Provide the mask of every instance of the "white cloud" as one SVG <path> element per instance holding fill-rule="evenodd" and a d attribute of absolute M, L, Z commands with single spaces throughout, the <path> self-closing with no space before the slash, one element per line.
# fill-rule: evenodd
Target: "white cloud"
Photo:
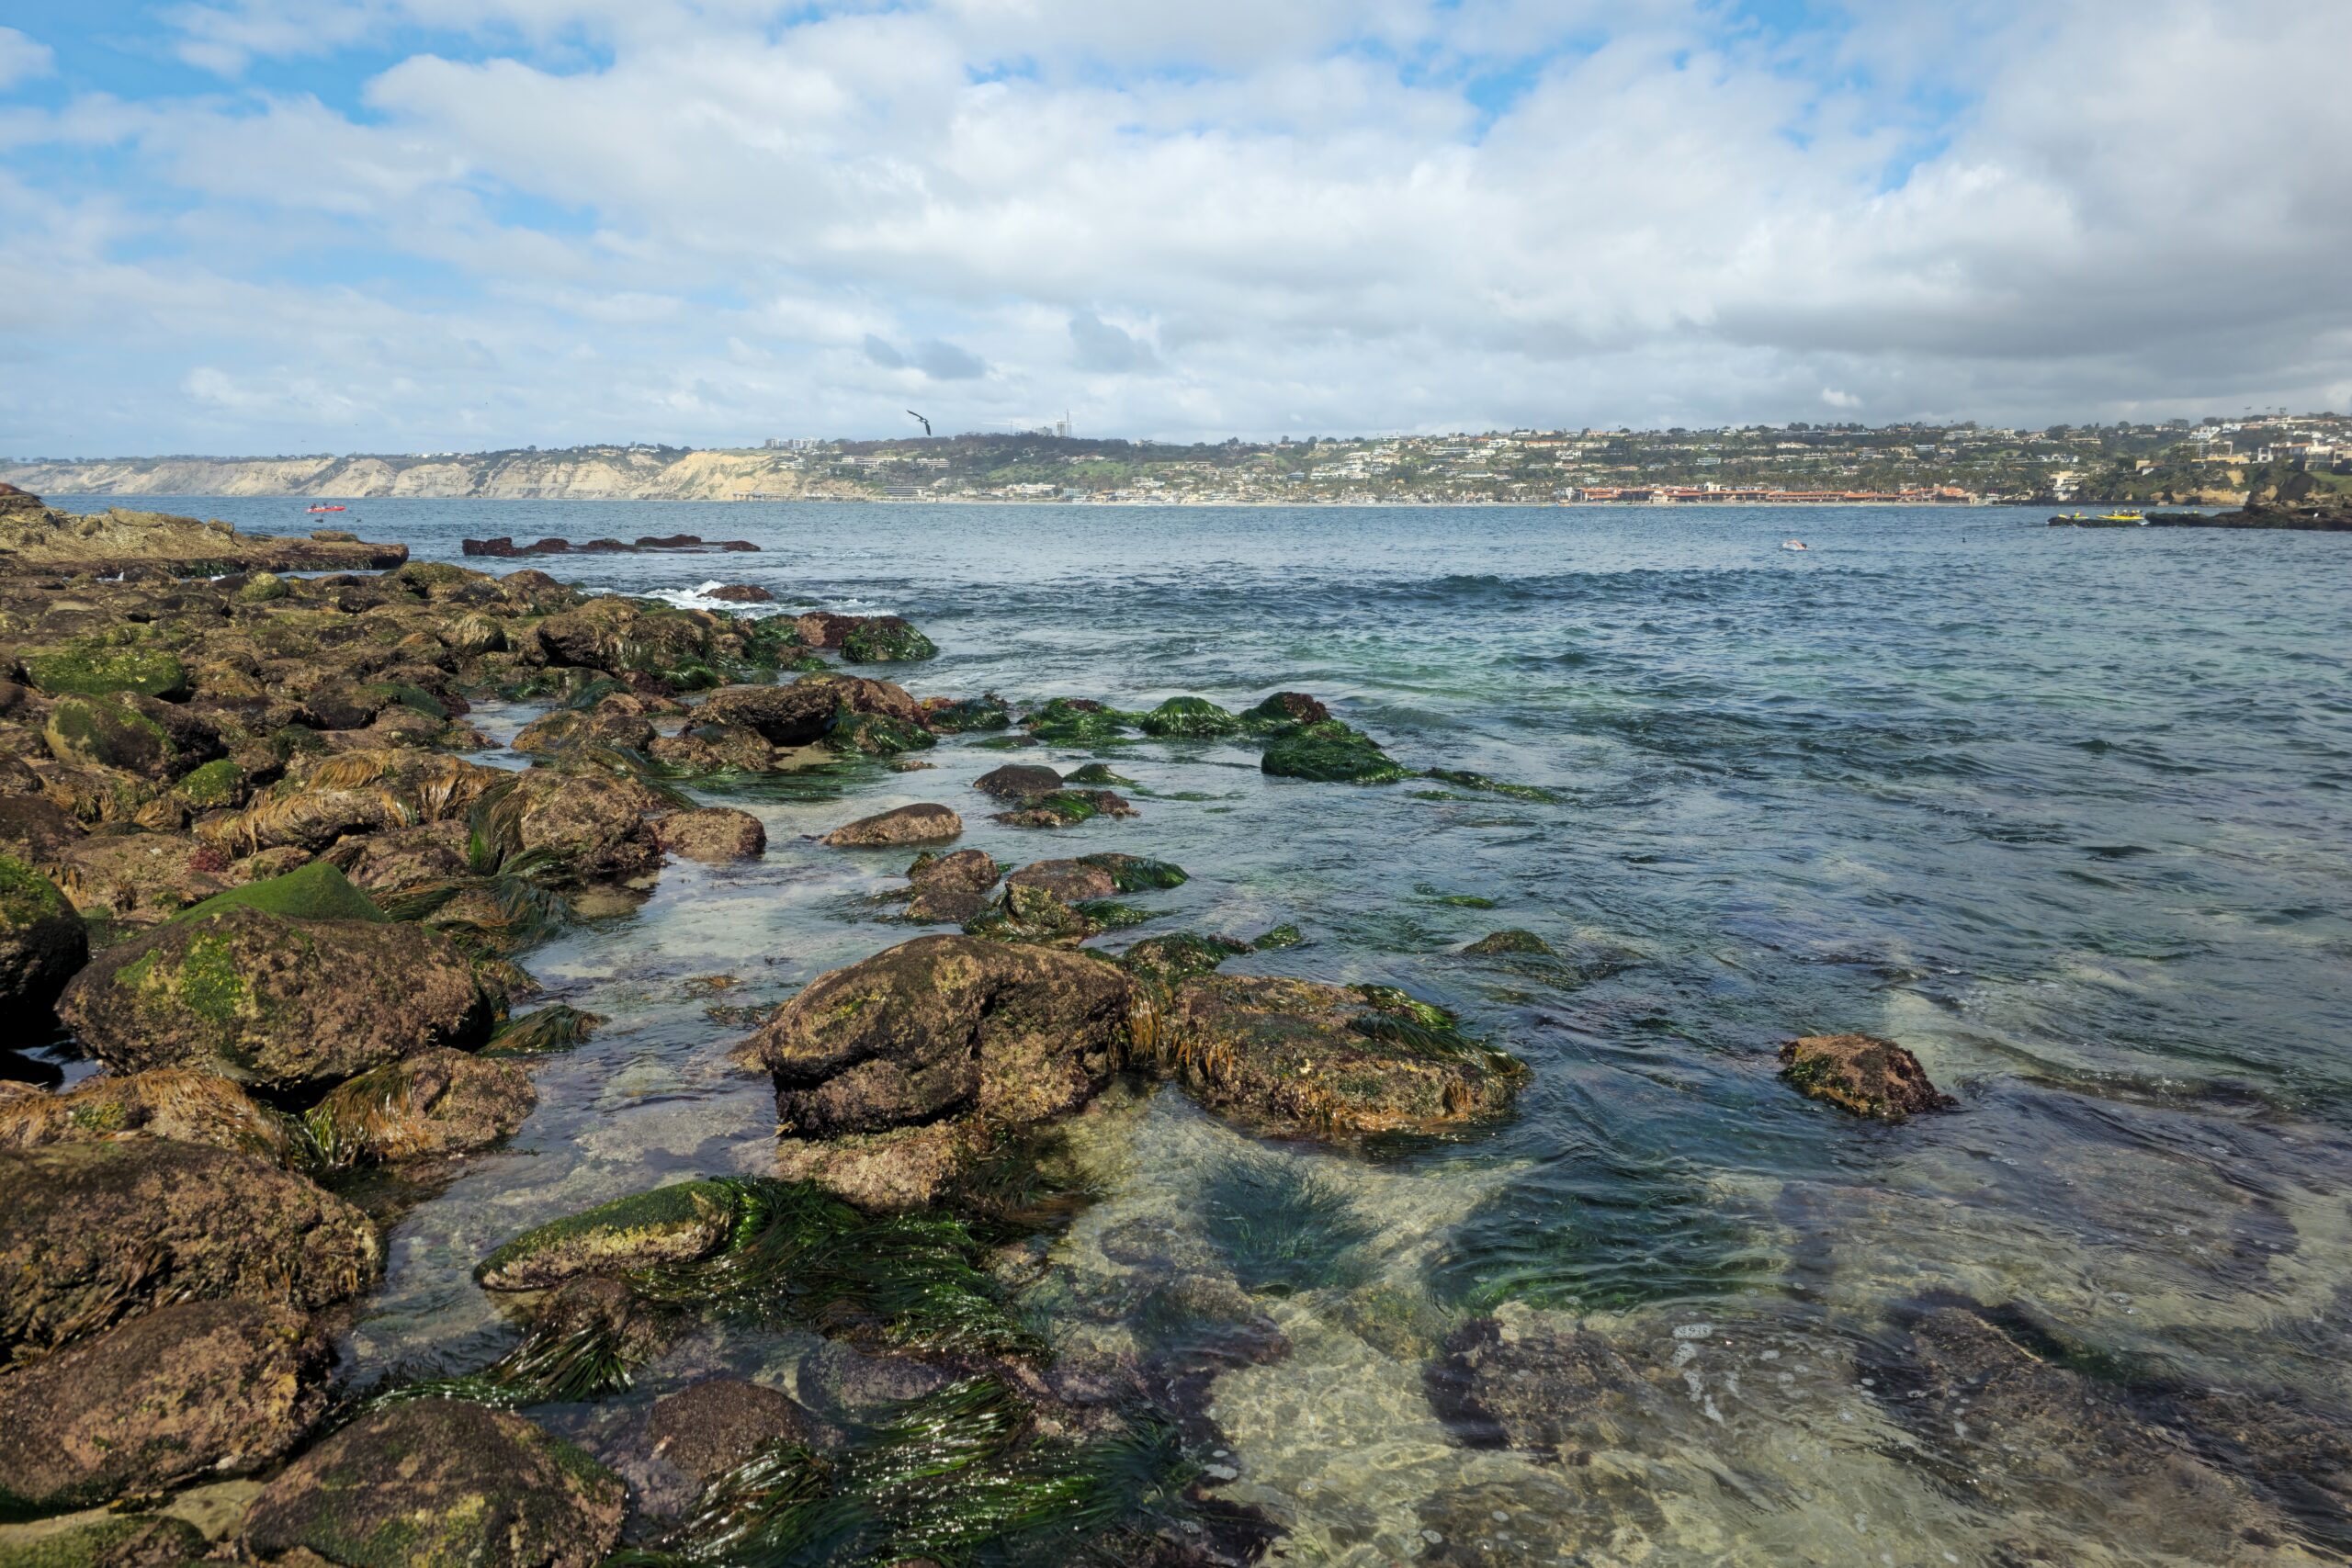
<path fill-rule="evenodd" d="M 54 68 L 53 52 L 50 48 L 30 38 L 19 29 L 0 25 L 0 91 L 10 89 L 25 82 L 52 73 Z"/>
<path fill-rule="evenodd" d="M 0 178 L 0 314 L 45 378 L 0 387 L 0 425 L 36 446 L 335 445 L 537 441 L 596 434 L 708 440 L 896 427 L 900 396 L 917 387 L 944 430 L 1074 408 L 1085 428 L 1169 435 L 1462 424 L 1788 418 L 1808 408 L 2039 419 L 2328 400 L 2352 378 L 2352 213 L 2331 148 L 2352 145 L 2352 96 L 2287 92 L 2300 0 L 2089 0 L 2057 9 L 1992 0 L 1937 10 L 1875 8 L 1839 36 L 1782 41 L 1731 28 L 1702 0 L 1488 0 L 1111 7 L 1079 0 L 943 0 L 933 7 L 855 7 L 794 23 L 756 0 L 227 0 L 178 12 L 181 41 L 223 69 L 347 48 L 407 28 L 474 43 L 382 62 L 358 112 L 247 90 L 131 105 L 85 96 L 55 111 L 0 111 L 17 184 Z M 22 173 L 47 145 L 127 148 L 138 184 L 96 191 Z M 298 386 L 329 355 L 372 372 L 345 402 L 307 395 L 232 403 L 194 390 Z M 119 384 L 131 357 L 187 398 Z M 1519 73 L 1506 97 L 1464 86 L 1491 68 Z M 1964 86 L 1970 101 L 1944 115 L 1917 107 Z M 2167 84 L 2198 82 L 2194 114 Z M 1578 46 L 1513 62 L 1572 33 Z"/>

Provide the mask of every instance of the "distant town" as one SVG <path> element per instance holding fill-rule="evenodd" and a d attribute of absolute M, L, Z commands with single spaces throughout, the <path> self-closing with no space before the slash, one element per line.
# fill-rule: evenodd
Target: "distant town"
<path fill-rule="evenodd" d="M 1080 435 L 1063 421 L 1028 432 L 865 440 L 777 436 L 756 447 L 697 449 L 639 443 L 462 454 L 22 460 L 0 466 L 0 479 L 43 494 L 138 494 L 798 500 L 1118 504 L 1947 504 L 2041 503 L 2233 504 L 2300 473 L 2324 486 L 2352 489 L 2352 416 L 2278 412 L 2147 423 L 2057 425 L 2033 430 L 1957 424 L 1796 423 L 1715 429 L 1531 429 L 1443 435 L 1322 436 L 1184 445 Z"/>

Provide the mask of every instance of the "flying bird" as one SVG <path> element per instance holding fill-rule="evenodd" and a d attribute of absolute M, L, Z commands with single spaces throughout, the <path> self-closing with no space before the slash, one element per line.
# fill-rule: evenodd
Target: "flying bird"
<path fill-rule="evenodd" d="M 932 427 L 931 423 L 927 418 L 910 410 L 907 410 L 908 414 L 922 424 L 927 438 L 932 435 Z"/>

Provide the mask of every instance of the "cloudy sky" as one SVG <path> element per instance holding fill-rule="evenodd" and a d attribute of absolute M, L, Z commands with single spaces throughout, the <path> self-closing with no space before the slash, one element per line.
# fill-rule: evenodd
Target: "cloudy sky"
<path fill-rule="evenodd" d="M 1035 423 L 1069 410 L 1080 433 L 1181 437 L 1559 425 L 1941 417 L 2040 422 L 2352 405 L 2352 93 L 2340 88 L 2352 14 L 2345 0 L 950 0 L 854 4 L 681 0 L 0 0 L 0 454 L 456 449 L 636 439 L 707 444 L 910 430 L 910 406 L 948 431 Z"/>

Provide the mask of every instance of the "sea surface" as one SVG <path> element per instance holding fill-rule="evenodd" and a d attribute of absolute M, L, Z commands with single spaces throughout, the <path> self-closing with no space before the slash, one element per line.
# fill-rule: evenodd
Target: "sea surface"
<path fill-rule="evenodd" d="M 643 908 L 581 928 L 526 958 L 554 997 L 613 1018 L 579 1054 L 536 1069 L 542 1103 L 517 1139 L 400 1222 L 383 1297 L 345 1344 L 350 1374 L 485 1362 L 514 1337 L 467 1273 L 488 1248 L 528 1224 L 679 1174 L 763 1169 L 773 1126 L 769 1087 L 727 1059 L 744 1030 L 705 1010 L 761 1004 L 910 934 L 884 919 L 907 853 L 830 851 L 808 837 L 886 807 L 935 799 L 966 814 L 966 842 L 1013 863 L 1113 848 L 1176 861 L 1193 874 L 1137 931 L 1303 930 L 1303 946 L 1236 960 L 1232 969 L 1393 983 L 1449 1007 L 1532 1066 L 1515 1119 L 1472 1139 L 1368 1159 L 1244 1137 L 1167 1090 L 1082 1120 L 1073 1134 L 1101 1191 L 1044 1249 L 1023 1302 L 1075 1354 L 1134 1342 L 1114 1304 L 1139 1233 L 1220 1258 L 1291 1343 L 1287 1358 L 1227 1367 L 1207 1388 L 1219 1490 L 1283 1525 L 1281 1562 L 2089 1563 L 2199 1561 L 2096 1476 L 2020 1515 L 1958 1485 L 1867 1381 L 1911 1313 L 1958 1298 L 2025 1315 L 2107 1363 L 2179 1382 L 2342 1397 L 2352 1316 L 2352 536 L 2054 530 L 2012 509 L 1140 508 L 374 501 L 315 519 L 296 500 L 141 501 L 282 533 L 329 523 L 452 561 L 465 535 L 749 537 L 759 553 L 468 563 L 695 604 L 722 581 L 765 585 L 783 607 L 905 615 L 937 640 L 937 661 L 889 671 L 919 694 L 1091 695 L 1132 709 L 1193 693 L 1238 709 L 1278 689 L 1312 692 L 1409 765 L 1467 768 L 1558 792 L 1556 804 L 1265 778 L 1251 750 L 1207 741 L 1044 752 L 1061 766 L 1109 757 L 1142 816 L 1048 834 L 999 828 L 968 782 L 1008 754 L 948 741 L 915 773 L 857 766 L 715 796 L 763 817 L 771 849 L 749 868 L 670 867 Z M 1514 1323 L 1574 1320 L 1645 1351 L 1673 1346 L 1689 1404 L 1584 1472 L 1461 1442 L 1433 1414 L 1424 1372 L 1461 1322 L 1493 1312 Z M 1846 1118 L 1780 1082 L 1774 1049 L 1788 1036 L 1852 1030 L 1905 1042 L 1960 1108 L 1891 1129 Z M 811 1343 L 711 1333 L 645 1382 L 642 1396 L 719 1366 L 802 1388 Z M 1463 946 L 1500 927 L 1538 932 L 1557 958 L 1476 959 Z M 475 721 L 503 737 L 532 713 L 489 707 Z"/>

